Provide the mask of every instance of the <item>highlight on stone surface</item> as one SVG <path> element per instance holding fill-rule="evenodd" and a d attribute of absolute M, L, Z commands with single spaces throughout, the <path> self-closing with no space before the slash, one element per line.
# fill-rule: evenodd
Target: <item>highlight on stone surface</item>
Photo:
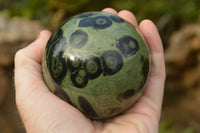
<path fill-rule="evenodd" d="M 89 118 L 94 119 L 103 119 L 118 115 L 126 110 L 133 105 L 140 96 L 149 74 L 150 66 L 150 59 L 148 49 L 143 39 L 132 24 L 121 18 L 113 14 L 102 12 L 90 12 L 77 15 L 67 20 L 56 29 L 52 34 L 48 42 L 46 47 L 42 65 L 44 79 L 47 85 L 52 92 L 59 97 L 78 109 Z"/>

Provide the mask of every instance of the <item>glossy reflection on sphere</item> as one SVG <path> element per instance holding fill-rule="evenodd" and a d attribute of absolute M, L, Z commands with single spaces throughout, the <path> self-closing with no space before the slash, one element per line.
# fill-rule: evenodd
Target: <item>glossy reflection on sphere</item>
<path fill-rule="evenodd" d="M 147 47 L 144 41 L 133 25 L 118 16 L 109 13 L 99 12 L 89 12 L 74 16 L 66 21 L 53 32 L 47 44 L 42 64 L 44 80 L 51 91 L 56 95 L 78 109 L 89 118 L 94 119 L 103 119 L 117 115 L 126 110 L 140 97 L 142 89 L 148 78 L 150 66 L 150 59 Z"/>

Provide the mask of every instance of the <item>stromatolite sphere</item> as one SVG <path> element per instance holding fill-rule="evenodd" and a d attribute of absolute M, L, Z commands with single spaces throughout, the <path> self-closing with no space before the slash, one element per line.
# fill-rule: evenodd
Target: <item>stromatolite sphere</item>
<path fill-rule="evenodd" d="M 58 27 L 53 33 L 47 44 L 43 60 L 43 73 L 46 84 L 52 92 L 78 109 L 89 118 L 94 119 L 101 119 L 114 116 L 126 110 L 138 99 L 141 94 L 141 91 L 148 77 L 150 65 L 150 59 L 148 50 L 146 44 L 133 25 L 118 16 L 109 13 L 97 12 L 86 13 L 80 14 L 71 18 Z"/>

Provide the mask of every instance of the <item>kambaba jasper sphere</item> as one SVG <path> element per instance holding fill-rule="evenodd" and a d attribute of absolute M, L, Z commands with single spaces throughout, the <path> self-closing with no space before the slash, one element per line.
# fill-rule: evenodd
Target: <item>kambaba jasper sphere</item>
<path fill-rule="evenodd" d="M 86 116 L 92 119 L 102 119 L 114 116 L 128 109 L 140 96 L 145 83 L 146 83 L 149 74 L 150 66 L 150 59 L 148 49 L 143 39 L 132 24 L 121 18 L 113 14 L 102 12 L 89 12 L 77 15 L 69 19 L 57 28 L 52 34 L 47 44 L 42 64 L 44 80 L 51 91 L 56 95 L 81 111 Z"/>

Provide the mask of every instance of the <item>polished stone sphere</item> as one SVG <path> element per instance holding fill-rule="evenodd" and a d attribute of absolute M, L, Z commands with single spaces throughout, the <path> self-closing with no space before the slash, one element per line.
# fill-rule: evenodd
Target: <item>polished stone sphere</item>
<path fill-rule="evenodd" d="M 101 12 L 86 12 L 72 17 L 59 26 L 52 34 L 47 44 L 42 63 L 44 80 L 51 91 L 56 95 L 81 111 L 86 116 L 92 119 L 102 119 L 111 117 L 122 113 L 135 103 L 141 95 L 143 89 L 148 77 L 150 68 L 150 59 L 148 49 L 145 42 L 134 26 L 125 20 L 113 14 Z"/>

